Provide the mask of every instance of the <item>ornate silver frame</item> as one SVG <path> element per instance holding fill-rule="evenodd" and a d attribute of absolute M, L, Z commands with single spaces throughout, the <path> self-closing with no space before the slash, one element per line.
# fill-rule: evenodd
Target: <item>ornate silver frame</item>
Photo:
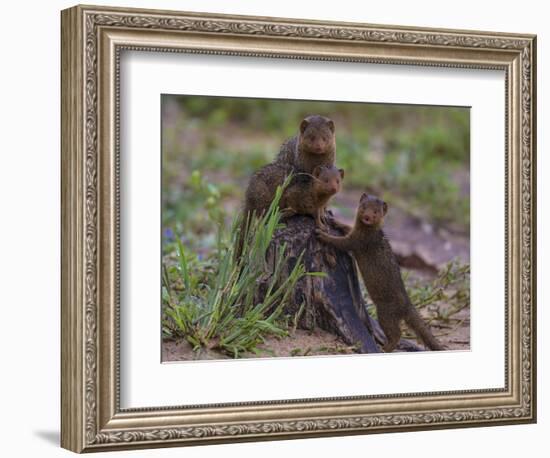
<path fill-rule="evenodd" d="M 61 446 L 77 452 L 165 446 L 276 439 L 534 422 L 536 418 L 536 296 L 535 91 L 536 36 L 526 35 L 342 23 L 130 9 L 78 6 L 62 11 L 62 403 Z M 118 344 L 118 119 L 119 57 L 123 49 L 163 52 L 205 53 L 267 57 L 505 70 L 506 78 L 506 222 L 506 387 L 501 390 L 410 394 L 234 404 L 121 410 L 119 403 Z"/>

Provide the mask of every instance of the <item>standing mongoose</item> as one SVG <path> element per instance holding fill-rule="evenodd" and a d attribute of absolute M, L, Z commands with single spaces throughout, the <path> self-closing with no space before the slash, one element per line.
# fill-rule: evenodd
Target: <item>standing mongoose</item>
<path fill-rule="evenodd" d="M 317 229 L 317 235 L 320 240 L 337 248 L 351 253 L 355 259 L 370 297 L 377 309 L 378 320 L 387 338 L 387 343 L 383 348 L 385 352 L 391 352 L 396 348 L 401 336 L 400 321 L 404 320 L 431 350 L 445 350 L 444 346 L 437 341 L 410 300 L 404 286 L 399 265 L 387 239 L 381 229 L 387 210 L 387 204 L 377 197 L 365 193 L 361 196 L 354 226 L 338 225 L 347 235 L 339 237 L 330 235 Z"/>
<path fill-rule="evenodd" d="M 325 208 L 331 197 L 340 191 L 341 187 L 341 182 L 344 176 L 344 170 L 336 168 L 335 166 L 316 166 L 312 174 L 299 173 L 293 176 L 289 185 L 284 191 L 279 205 L 281 209 L 281 214 L 283 218 L 287 218 L 297 214 L 308 215 L 312 216 L 315 220 L 317 227 L 324 228 L 323 218 Z"/>

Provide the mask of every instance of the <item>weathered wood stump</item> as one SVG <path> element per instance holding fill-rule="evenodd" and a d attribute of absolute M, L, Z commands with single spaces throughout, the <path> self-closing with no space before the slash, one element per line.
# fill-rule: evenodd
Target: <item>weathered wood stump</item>
<path fill-rule="evenodd" d="M 350 255 L 321 243 L 316 238 L 314 220 L 308 216 L 296 215 L 285 221 L 285 227 L 276 232 L 267 257 L 269 267 L 273 265 L 275 247 L 286 245 L 287 272 L 283 272 L 283 278 L 287 277 L 303 252 L 303 262 L 308 272 L 324 272 L 326 276 L 305 276 L 297 284 L 285 312 L 293 316 L 300 312 L 297 326 L 302 329 L 311 330 L 317 327 L 339 336 L 346 344 L 356 346 L 359 353 L 381 353 L 379 345 L 385 343 L 385 337 L 377 321 L 368 315 L 361 291 L 355 263 Z M 402 340 L 398 348 L 407 351 L 417 351 L 422 349 L 415 344 Z M 333 226 L 331 213 L 327 212 L 327 225 L 330 233 L 341 235 L 338 229 Z M 266 272 L 268 278 L 271 272 Z"/>

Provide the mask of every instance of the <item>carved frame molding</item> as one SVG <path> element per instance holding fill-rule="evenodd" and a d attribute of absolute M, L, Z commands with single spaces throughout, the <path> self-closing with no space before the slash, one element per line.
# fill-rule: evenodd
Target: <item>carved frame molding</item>
<path fill-rule="evenodd" d="M 62 446 L 77 452 L 84 451 L 302 437 L 532 422 L 536 419 L 536 316 L 535 113 L 536 37 L 524 35 L 282 19 L 78 6 L 62 11 Z M 408 394 L 215 405 L 121 410 L 119 404 L 118 305 L 118 201 L 119 58 L 123 49 L 159 52 L 184 52 L 265 57 L 438 66 L 504 70 L 506 74 L 506 316 L 506 387 L 502 390 Z"/>

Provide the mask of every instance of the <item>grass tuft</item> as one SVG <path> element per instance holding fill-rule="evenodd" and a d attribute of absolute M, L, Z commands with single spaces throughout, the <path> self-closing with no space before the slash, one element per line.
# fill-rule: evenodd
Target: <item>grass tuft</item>
<path fill-rule="evenodd" d="M 301 256 L 287 276 L 282 274 L 286 271 L 285 245 L 275 248 L 273 272 L 268 280 L 265 293 L 259 294 L 259 278 L 264 279 L 267 270 L 266 255 L 275 231 L 281 227 L 278 205 L 282 192 L 281 186 L 268 211 L 261 217 L 252 219 L 244 235 L 245 241 L 241 257 L 236 260 L 235 251 L 242 215 L 235 218 L 227 235 L 223 225 L 219 225 L 217 243 L 212 253 L 205 260 L 185 249 L 180 237 L 176 238 L 176 263 L 170 261 L 175 256 L 167 256 L 163 268 L 163 333 L 169 337 L 182 337 L 190 343 L 195 351 L 203 349 L 217 350 L 236 358 L 248 352 L 258 353 L 258 346 L 268 336 L 282 337 L 287 335 L 293 317 L 284 317 L 284 311 L 296 284 L 306 273 Z"/>

